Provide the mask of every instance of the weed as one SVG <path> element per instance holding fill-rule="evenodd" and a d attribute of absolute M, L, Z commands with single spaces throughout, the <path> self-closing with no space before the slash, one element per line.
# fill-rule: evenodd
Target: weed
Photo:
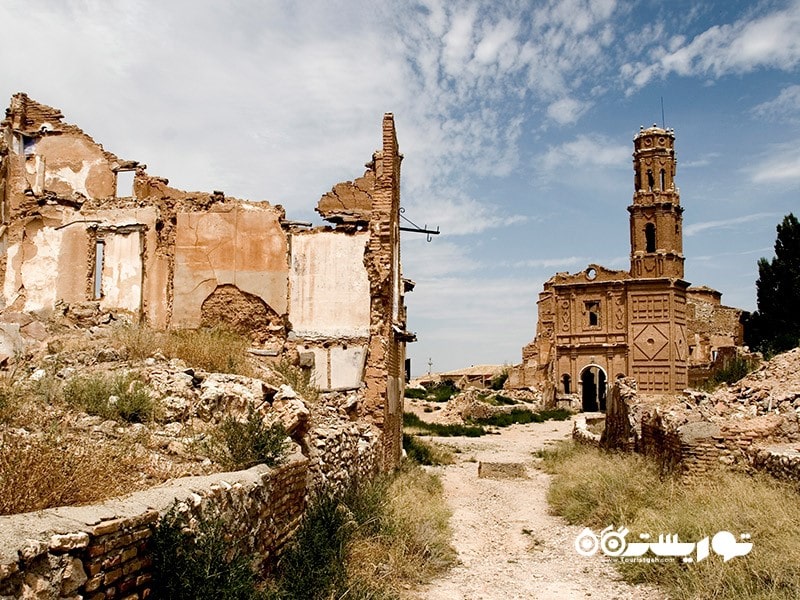
<path fill-rule="evenodd" d="M 454 462 L 452 452 L 440 445 L 423 441 L 416 436 L 407 434 L 403 434 L 403 447 L 407 454 L 408 458 L 422 465 L 438 465 L 451 464 Z"/>
<path fill-rule="evenodd" d="M 112 338 L 117 345 L 124 347 L 130 359 L 139 360 L 152 356 L 159 351 L 169 358 L 179 358 L 192 367 L 212 372 L 230 373 L 248 376 L 252 376 L 253 372 L 247 351 L 250 345 L 250 339 L 222 326 L 208 328 L 177 330 L 162 332 L 138 325 L 126 325 L 115 328 Z"/>
<path fill-rule="evenodd" d="M 41 437 L 4 434 L 0 450 L 0 514 L 14 514 L 65 505 L 72 505 L 92 502 L 130 491 L 143 483 L 138 471 L 141 458 L 131 448 L 123 445 L 98 444 L 74 441 L 60 437 L 57 431 Z"/>
<path fill-rule="evenodd" d="M 451 397 L 459 392 L 459 390 L 453 381 L 449 379 L 445 379 L 440 382 L 428 388 L 428 398 L 436 402 L 447 402 Z"/>
<path fill-rule="evenodd" d="M 277 372 L 284 380 L 288 384 L 306 400 L 310 402 L 316 402 L 319 398 L 319 391 L 311 380 L 311 372 L 291 363 L 288 359 L 284 358 L 273 366 L 273 370 Z"/>
<path fill-rule="evenodd" d="M 535 412 L 525 409 L 513 409 L 508 413 L 499 413 L 483 419 L 476 419 L 475 422 L 481 425 L 504 427 L 517 423 L 521 424 L 534 423 L 540 423 L 549 420 L 566 420 L 572 415 L 569 411 L 562 409 L 551 409 Z"/>
<path fill-rule="evenodd" d="M 345 589 L 347 585 L 347 574 L 345 562 L 346 552 L 346 545 L 352 534 L 354 526 L 346 507 L 335 493 L 329 491 L 317 496 L 307 510 L 298 529 L 280 560 L 279 586 L 285 598 L 301 600 L 322 600 L 339 596 L 334 592 L 339 589 Z"/>
<path fill-rule="evenodd" d="M 419 430 L 421 436 L 425 434 L 444 437 L 455 436 L 478 437 L 490 433 L 481 426 L 473 426 L 457 424 L 450 424 L 446 425 L 438 423 L 428 423 L 423 421 L 414 413 L 405 412 L 403 416 L 403 423 L 405 427 L 412 427 Z"/>
<path fill-rule="evenodd" d="M 407 465 L 394 473 L 355 485 L 342 494 L 329 492 L 318 495 L 306 513 L 298 530 L 279 561 L 272 596 L 279 599 L 326 600 L 330 598 L 377 599 L 399 598 L 410 582 L 423 582 L 444 571 L 454 562 L 455 554 L 450 544 L 449 512 L 443 500 L 441 484 L 437 478 L 418 467 Z"/>
<path fill-rule="evenodd" d="M 152 549 L 154 580 L 154 595 L 175 600 L 245 600 L 267 598 L 257 588 L 254 574 L 248 560 L 231 542 L 220 519 L 209 518 L 199 519 L 196 532 L 184 532 L 182 521 L 174 505 L 160 520 L 152 539 Z"/>
<path fill-rule="evenodd" d="M 703 390 L 710 392 L 724 384 L 730 384 L 738 381 L 754 370 L 757 366 L 757 362 L 742 356 L 737 355 L 725 361 L 722 368 L 714 372 L 709 379 L 700 386 Z"/>
<path fill-rule="evenodd" d="M 284 462 L 288 449 L 287 433 L 280 421 L 267 425 L 260 414 L 251 409 L 245 421 L 239 421 L 229 416 L 219 424 L 212 434 L 207 450 L 211 457 L 226 468 L 239 470 L 249 468 L 257 464 L 265 464 L 269 466 L 275 466 Z"/>
<path fill-rule="evenodd" d="M 492 378 L 490 384 L 490 389 L 497 391 L 502 390 L 508 378 L 509 374 L 509 370 L 506 368 Z"/>
<path fill-rule="evenodd" d="M 548 500 L 556 513 L 564 516 L 568 521 L 598 528 L 612 524 L 629 528 L 631 540 L 641 533 L 656 534 L 666 532 L 677 534 L 680 540 L 698 541 L 719 531 L 751 534 L 753 548 L 749 555 L 724 563 L 720 557 L 712 556 L 700 563 L 619 563 L 618 568 L 629 582 L 645 582 L 662 586 L 672 597 L 696 600 L 711 598 L 722 600 L 787 600 L 800 597 L 800 574 L 796 567 L 800 558 L 800 516 L 797 512 L 798 494 L 793 488 L 769 478 L 726 471 L 714 472 L 692 481 L 662 478 L 657 464 L 640 456 L 603 453 L 595 449 L 566 444 L 543 452 L 543 466 L 555 474 L 548 495 Z"/>
<path fill-rule="evenodd" d="M 425 389 L 414 388 L 406 387 L 404 393 L 404 397 L 412 399 L 425 399 L 429 392 Z"/>
<path fill-rule="evenodd" d="M 64 388 L 64 398 L 67 403 L 80 409 L 91 415 L 97 415 L 107 419 L 123 420 L 131 423 L 148 421 L 154 418 L 156 405 L 142 382 L 129 372 L 112 376 L 98 375 L 72 378 Z"/>
<path fill-rule="evenodd" d="M 203 328 L 195 330 L 181 330 L 168 332 L 164 345 L 164 351 L 167 356 L 181 359 L 192 367 L 202 369 L 209 372 L 231 373 L 248 376 L 252 376 L 253 372 L 247 351 L 250 345 L 249 339 L 237 333 L 223 327 L 218 326 L 210 328 Z"/>

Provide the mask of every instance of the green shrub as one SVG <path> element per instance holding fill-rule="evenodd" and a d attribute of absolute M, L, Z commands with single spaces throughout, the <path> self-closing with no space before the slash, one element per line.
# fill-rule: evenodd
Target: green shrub
<path fill-rule="evenodd" d="M 412 427 L 420 430 L 420 435 L 425 434 L 446 437 L 455 436 L 478 437 L 490 433 L 481 426 L 476 426 L 456 424 L 452 424 L 428 423 L 421 420 L 415 413 L 405 412 L 403 416 L 403 423 L 405 427 Z"/>
<path fill-rule="evenodd" d="M 424 441 L 415 436 L 403 433 L 403 447 L 409 459 L 421 465 L 436 465 L 453 464 L 452 452 L 441 446 L 432 444 Z"/>
<path fill-rule="evenodd" d="M 449 512 L 443 498 L 441 483 L 438 478 L 415 465 L 406 464 L 394 473 L 358 483 L 337 494 L 329 490 L 316 497 L 304 516 L 300 526 L 279 561 L 269 597 L 284 600 L 370 599 L 375 600 L 406 597 L 409 583 L 421 583 L 442 572 L 455 562 L 455 553 L 450 545 Z"/>
<path fill-rule="evenodd" d="M 216 519 L 200 519 L 195 533 L 184 532 L 181 518 L 174 507 L 161 518 L 152 538 L 152 548 L 154 583 L 154 597 L 175 600 L 249 600 L 267 598 L 256 588 L 256 580 L 247 557 L 237 550 L 227 534 L 223 523 Z"/>
<path fill-rule="evenodd" d="M 436 402 L 447 402 L 451 397 L 459 392 L 459 390 L 453 381 L 449 379 L 446 379 L 428 388 L 428 398 Z"/>
<path fill-rule="evenodd" d="M 308 508 L 297 531 L 280 559 L 278 586 L 281 591 L 280 598 L 303 600 L 326 600 L 333 597 L 338 597 L 336 590 L 345 588 L 347 579 L 346 562 L 346 545 L 352 534 L 355 525 L 338 495 L 330 491 L 317 496 Z"/>
<path fill-rule="evenodd" d="M 404 393 L 404 397 L 412 399 L 425 399 L 428 394 L 427 390 L 423 389 L 415 388 L 410 388 L 406 387 Z"/>
<path fill-rule="evenodd" d="M 514 424 L 540 423 L 549 420 L 566 420 L 572 415 L 569 411 L 562 409 L 551 409 L 534 412 L 523 408 L 515 409 L 508 413 L 499 413 L 483 419 L 476 419 L 475 422 L 481 425 L 504 427 Z"/>
<path fill-rule="evenodd" d="M 265 464 L 269 466 L 276 466 L 284 461 L 289 449 L 286 431 L 281 422 L 277 421 L 269 426 L 261 415 L 251 408 L 245 421 L 239 421 L 232 417 L 225 418 L 213 432 L 207 449 L 211 457 L 226 468 L 233 469 L 246 469 L 258 464 Z"/>
<path fill-rule="evenodd" d="M 490 389 L 497 391 L 502 390 L 504 385 L 508 379 L 509 373 L 508 369 L 504 369 L 502 372 L 494 376 L 491 380 L 490 385 Z"/>
<path fill-rule="evenodd" d="M 141 380 L 129 373 L 113 375 L 96 375 L 72 378 L 64 387 L 64 398 L 66 402 L 91 415 L 96 415 L 107 419 L 122 420 L 133 423 L 149 421 L 154 418 L 156 405 Z"/>
<path fill-rule="evenodd" d="M 742 356 L 737 355 L 725 361 L 722 368 L 712 373 L 711 377 L 700 387 L 707 391 L 712 391 L 724 384 L 730 384 L 740 380 L 751 372 L 756 368 L 757 363 Z"/>

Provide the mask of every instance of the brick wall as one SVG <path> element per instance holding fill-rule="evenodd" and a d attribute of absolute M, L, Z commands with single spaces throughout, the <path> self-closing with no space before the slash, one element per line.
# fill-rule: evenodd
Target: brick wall
<path fill-rule="evenodd" d="M 198 517 L 211 517 L 222 520 L 232 539 L 246 555 L 253 557 L 253 566 L 259 572 L 267 571 L 279 551 L 297 527 L 304 512 L 309 494 L 316 487 L 345 485 L 347 481 L 375 473 L 381 451 L 380 436 L 356 424 L 332 417 L 327 423 L 315 427 L 304 438 L 305 456 L 296 450 L 282 466 L 271 468 L 261 465 L 242 471 L 178 479 L 163 485 L 91 506 L 54 508 L 38 512 L 0 517 L 0 600 L 23 598 L 37 599 L 134 600 L 152 598 L 152 560 L 150 554 L 150 541 L 160 516 L 175 506 L 189 527 L 196 526 Z"/>

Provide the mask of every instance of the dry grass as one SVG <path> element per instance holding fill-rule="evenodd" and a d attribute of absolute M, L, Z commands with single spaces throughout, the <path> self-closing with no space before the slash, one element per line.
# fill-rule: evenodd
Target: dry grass
<path fill-rule="evenodd" d="M 421 584 L 444 572 L 455 563 L 456 554 L 450 543 L 452 533 L 449 525 L 450 511 L 445 502 L 440 479 L 434 475 L 417 466 L 405 466 L 395 474 L 388 485 L 385 496 L 387 500 L 379 528 L 361 528 L 348 547 L 348 573 L 351 580 L 360 582 L 359 588 L 379 590 L 388 596 L 396 594 L 409 583 Z"/>
<path fill-rule="evenodd" d="M 455 560 L 455 552 L 450 545 L 449 511 L 445 503 L 439 479 L 413 463 L 408 463 L 400 470 L 354 487 L 342 495 L 330 490 L 318 494 L 308 509 L 299 528 L 281 558 L 269 598 L 302 598 L 306 600 L 329 600 L 333 598 L 378 599 L 400 598 L 410 584 L 426 582 L 451 566 Z"/>
<path fill-rule="evenodd" d="M 131 444 L 99 444 L 65 439 L 54 433 L 47 434 L 41 437 L 31 435 L 23 437 L 5 432 L 0 443 L 0 514 L 11 514 L 34 511 L 57 506 L 85 504 L 122 494 L 143 487 L 145 477 L 141 474 L 142 460 Z"/>
<path fill-rule="evenodd" d="M 179 358 L 191 367 L 211 372 L 230 373 L 249 376 L 255 376 L 247 351 L 250 345 L 249 339 L 237 333 L 223 327 L 204 328 L 193 330 L 174 330 L 161 332 L 137 325 L 127 325 L 115 328 L 112 338 L 115 344 L 124 347 L 130 359 L 142 359 L 152 356 L 158 352 L 169 358 Z"/>
<path fill-rule="evenodd" d="M 314 403 L 318 401 L 319 397 L 319 391 L 310 379 L 310 370 L 301 368 L 293 364 L 288 360 L 284 358 L 272 365 L 272 371 L 278 374 L 280 378 L 302 396 L 306 401 Z"/>
<path fill-rule="evenodd" d="M 704 478 L 688 481 L 659 477 L 657 465 L 639 456 L 605 454 L 593 449 L 568 444 L 544 455 L 544 467 L 555 475 L 547 496 L 553 510 L 573 522 L 600 529 L 608 525 L 625 526 L 630 530 L 627 539 L 635 539 L 639 533 L 677 533 L 681 541 L 698 541 L 719 531 L 729 531 L 735 534 L 750 533 L 753 549 L 747 556 L 734 558 L 726 563 L 714 554 L 703 562 L 688 565 L 680 562 L 652 564 L 642 563 L 618 563 L 620 571 L 629 582 L 646 582 L 663 587 L 673 598 L 685 600 L 788 600 L 800 597 L 800 543 L 800 515 L 797 510 L 800 495 L 790 486 L 765 477 L 727 471 L 715 472 Z"/>

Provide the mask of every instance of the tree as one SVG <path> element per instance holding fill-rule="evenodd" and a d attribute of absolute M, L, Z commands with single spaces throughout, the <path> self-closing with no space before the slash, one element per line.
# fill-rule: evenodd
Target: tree
<path fill-rule="evenodd" d="M 800 224 L 795 216 L 790 212 L 777 227 L 777 236 L 775 244 L 775 257 L 770 261 L 763 257 L 758 261 L 759 277 L 756 283 L 758 309 L 745 322 L 745 342 L 753 348 L 767 354 L 782 352 L 800 345 Z"/>

